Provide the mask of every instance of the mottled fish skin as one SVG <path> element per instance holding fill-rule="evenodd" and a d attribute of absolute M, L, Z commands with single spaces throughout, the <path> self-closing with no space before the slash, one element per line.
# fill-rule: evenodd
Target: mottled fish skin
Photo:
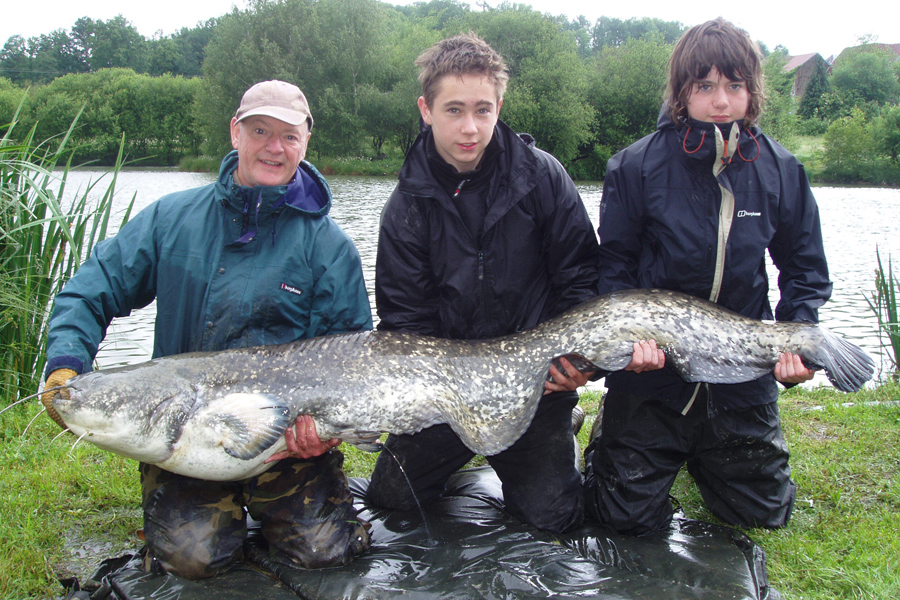
<path fill-rule="evenodd" d="M 781 351 L 796 352 L 811 368 L 824 368 L 834 385 L 844 391 L 857 390 L 873 376 L 874 363 L 862 350 L 819 326 L 805 323 L 767 323 L 751 320 L 694 297 L 665 290 L 625 290 L 592 299 L 529 331 L 487 340 L 451 340 L 392 331 L 374 331 L 326 336 L 284 345 L 176 355 L 131 366 L 94 372 L 73 378 L 68 385 L 69 399 L 59 398 L 53 404 L 71 430 L 99 447 L 185 475 L 210 480 L 239 480 L 264 472 L 266 458 L 285 448 L 283 432 L 298 414 L 313 415 L 320 439 L 338 438 L 366 449 L 377 449 L 380 433 L 411 434 L 438 423 L 448 423 L 468 447 L 478 454 L 493 455 L 509 447 L 524 433 L 534 416 L 551 361 L 566 354 L 584 368 L 610 373 L 628 365 L 635 341 L 655 339 L 667 354 L 667 364 L 688 381 L 735 383 L 755 379 L 773 370 Z"/>

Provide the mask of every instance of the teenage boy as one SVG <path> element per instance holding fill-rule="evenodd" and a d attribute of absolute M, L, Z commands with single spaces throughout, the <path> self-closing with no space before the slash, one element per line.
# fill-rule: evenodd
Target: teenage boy
<path fill-rule="evenodd" d="M 765 254 L 769 254 L 779 271 L 780 298 L 774 314 L 778 321 L 818 321 L 817 309 L 829 298 L 832 288 L 825 259 L 818 210 L 801 163 L 756 127 L 763 96 L 759 51 L 746 32 L 721 18 L 690 28 L 676 45 L 669 62 L 667 99 L 656 131 L 613 157 L 608 164 L 600 212 L 600 293 L 626 288 L 665 288 L 695 295 L 754 319 L 772 319 Z M 600 424 L 586 452 L 586 493 L 588 514 L 623 533 L 647 534 L 666 527 L 674 513 L 667 493 L 685 462 L 711 512 L 728 523 L 748 527 L 784 527 L 790 516 L 795 497 L 777 406 L 777 381 L 790 385 L 811 379 L 813 374 L 795 355 L 784 353 L 773 373 L 751 382 L 727 385 L 687 384 L 669 369 L 648 373 L 612 373 L 605 379 L 608 388 Z"/>
<path fill-rule="evenodd" d="M 587 212 L 571 179 L 552 156 L 536 148 L 530 135 L 517 135 L 498 118 L 508 77 L 503 59 L 484 41 L 470 33 L 441 41 L 417 58 L 423 91 L 418 104 L 425 127 L 407 155 L 397 185 L 382 212 L 376 267 L 376 304 L 381 328 L 458 339 L 489 338 L 527 329 L 596 294 L 597 242 Z M 486 458 L 501 479 L 507 512 L 537 528 L 560 532 L 580 524 L 584 516 L 581 477 L 575 465 L 572 413 L 578 399 L 575 390 L 589 378 L 563 361 L 568 377 L 555 368 L 530 429 L 509 450 Z M 474 456 L 447 425 L 437 425 L 414 435 L 390 436 L 372 474 L 368 497 L 375 506 L 407 510 L 439 498 L 449 476 Z M 658 365 L 663 358 L 652 343 L 637 344 L 632 368 Z"/>

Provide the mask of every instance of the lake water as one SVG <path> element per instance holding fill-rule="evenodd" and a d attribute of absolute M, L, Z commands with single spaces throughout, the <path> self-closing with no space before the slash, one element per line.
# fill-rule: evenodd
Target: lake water
<path fill-rule="evenodd" d="M 834 288 L 832 298 L 820 311 L 820 323 L 868 350 L 882 369 L 885 362 L 877 331 L 877 320 L 864 298 L 874 290 L 874 274 L 877 267 L 876 248 L 880 251 L 884 263 L 890 255 L 900 270 L 900 190 L 868 188 L 816 187 L 814 191 L 820 210 L 827 257 Z M 374 271 L 379 213 L 397 180 L 392 177 L 329 177 L 334 196 L 332 215 L 354 241 L 359 249 L 371 302 L 374 308 Z M 98 365 L 108 367 L 148 360 L 152 350 L 154 309 L 152 305 L 113 323 L 97 357 Z M 156 169 L 152 170 L 127 170 L 119 174 L 116 197 L 123 206 L 135 195 L 135 210 L 142 208 L 164 194 L 206 184 L 215 179 L 211 174 L 182 173 L 174 170 Z M 602 187 L 601 183 L 579 183 L 578 188 L 596 227 Z M 67 188 L 72 191 L 101 176 L 102 172 L 89 170 L 70 173 Z M 776 271 L 770 264 L 771 298 L 773 307 L 777 302 Z M 823 375 L 817 375 L 811 384 L 828 383 Z"/>

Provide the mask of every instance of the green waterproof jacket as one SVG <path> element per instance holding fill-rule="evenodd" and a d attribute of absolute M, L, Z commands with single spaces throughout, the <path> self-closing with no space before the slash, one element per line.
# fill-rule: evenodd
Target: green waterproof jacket
<path fill-rule="evenodd" d="M 239 159 L 233 151 L 223 160 L 217 183 L 164 196 L 129 221 L 116 236 L 97 244 L 92 254 L 57 296 L 49 327 L 47 373 L 66 366 L 80 373 L 88 370 L 112 319 L 157 301 L 153 356 L 283 343 L 322 335 L 372 328 L 372 318 L 358 253 L 353 243 L 328 215 L 332 199 L 327 182 L 311 164 L 303 161 L 294 180 L 285 186 L 241 187 L 232 178 Z"/>

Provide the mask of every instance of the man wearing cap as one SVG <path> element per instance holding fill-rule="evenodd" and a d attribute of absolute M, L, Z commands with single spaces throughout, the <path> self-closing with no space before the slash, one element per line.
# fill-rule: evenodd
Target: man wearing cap
<path fill-rule="evenodd" d="M 305 97 L 298 87 L 281 81 L 266 81 L 248 89 L 230 125 L 233 150 L 223 160 L 216 183 L 162 197 L 130 220 L 116 236 L 98 244 L 89 258 L 56 297 L 48 337 L 47 389 L 89 369 L 111 320 L 157 300 L 153 356 L 283 343 L 322 335 L 370 329 L 372 320 L 358 251 L 329 215 L 332 195 L 322 175 L 304 158 L 314 122 Z M 368 532 L 353 508 L 337 439 L 319 440 L 312 419 L 303 414 L 285 434 L 287 450 L 273 456 L 274 465 L 262 475 L 245 481 L 210 482 L 177 475 L 148 464 L 140 464 L 147 569 L 156 561 L 169 572 L 192 580 L 213 576 L 241 558 L 247 530 L 246 513 L 259 521 L 273 556 L 284 563 L 311 569 L 342 564 L 369 548 Z M 52 399 L 56 391 L 44 394 L 45 405 Z"/>

